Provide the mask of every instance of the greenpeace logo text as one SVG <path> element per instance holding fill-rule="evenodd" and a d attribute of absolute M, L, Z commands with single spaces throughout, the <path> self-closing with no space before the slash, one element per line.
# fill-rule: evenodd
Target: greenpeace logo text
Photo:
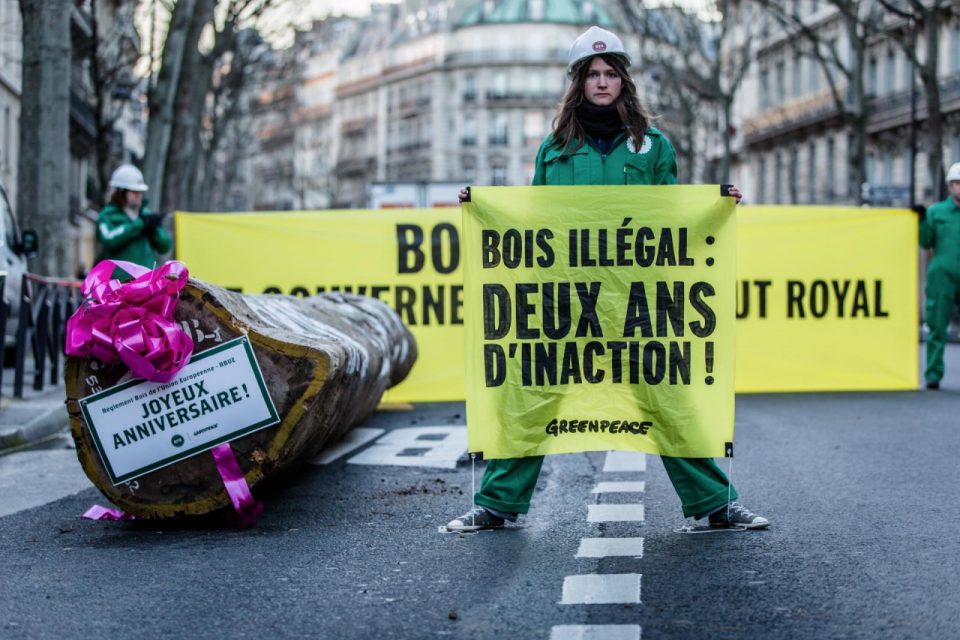
<path fill-rule="evenodd" d="M 547 434 L 557 437 L 561 434 L 572 433 L 598 433 L 646 435 L 649 430 L 654 426 L 652 421 L 606 420 L 568 420 L 555 418 L 544 428 Z"/>

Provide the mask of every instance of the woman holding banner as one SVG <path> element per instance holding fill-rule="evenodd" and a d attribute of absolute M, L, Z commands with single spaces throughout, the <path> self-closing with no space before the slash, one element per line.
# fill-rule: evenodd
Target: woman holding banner
<path fill-rule="evenodd" d="M 570 49 L 568 72 L 571 81 L 554 120 L 554 131 L 543 141 L 537 156 L 533 185 L 607 185 L 620 184 L 653 185 L 676 184 L 677 170 L 675 151 L 667 138 L 650 125 L 651 118 L 639 100 L 635 85 L 627 71 L 630 61 L 621 41 L 615 34 L 594 26 L 581 35 Z M 670 479 L 681 500 L 685 517 L 708 518 L 710 527 L 761 529 L 770 525 L 767 519 L 752 513 L 737 501 L 738 494 L 717 464 L 711 458 L 680 458 L 661 456 Z M 479 489 L 474 498 L 475 508 L 446 524 L 449 531 L 466 531 L 501 528 L 506 520 L 515 521 L 518 514 L 527 513 L 543 461 L 543 456 L 489 460 Z M 742 194 L 731 186 L 728 193 L 739 202 Z M 465 189 L 459 194 L 462 202 L 469 196 Z"/>

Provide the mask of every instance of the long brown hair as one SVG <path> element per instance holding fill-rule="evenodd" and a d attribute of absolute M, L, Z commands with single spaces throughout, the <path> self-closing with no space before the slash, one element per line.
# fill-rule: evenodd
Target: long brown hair
<path fill-rule="evenodd" d="M 109 201 L 117 206 L 122 209 L 126 207 L 128 190 L 119 188 L 112 191 L 109 197 Z"/>
<path fill-rule="evenodd" d="M 560 103 L 557 115 L 553 122 L 553 145 L 565 152 L 578 150 L 586 141 L 586 133 L 577 116 L 576 107 L 586 100 L 584 88 L 592 59 L 597 56 L 592 56 L 577 64 L 574 68 L 571 82 Z M 632 137 L 638 148 L 652 118 L 639 98 L 635 84 L 629 74 L 621 56 L 600 53 L 599 57 L 616 71 L 621 78 L 621 91 L 615 103 L 617 109 L 628 136 Z"/>

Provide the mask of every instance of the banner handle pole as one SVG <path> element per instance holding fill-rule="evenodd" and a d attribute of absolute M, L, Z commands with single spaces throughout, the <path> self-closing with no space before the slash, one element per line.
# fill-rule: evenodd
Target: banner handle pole
<path fill-rule="evenodd" d="M 471 460 L 471 483 L 472 481 L 471 490 L 471 504 L 473 505 L 475 501 L 476 490 L 475 489 L 475 462 L 476 454 L 472 452 L 470 453 Z M 470 512 L 473 513 L 473 520 L 472 525 L 475 525 L 475 511 L 473 510 Z"/>

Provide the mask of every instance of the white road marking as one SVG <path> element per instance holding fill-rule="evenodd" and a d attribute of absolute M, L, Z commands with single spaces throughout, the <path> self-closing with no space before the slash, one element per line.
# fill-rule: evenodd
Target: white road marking
<path fill-rule="evenodd" d="M 324 465 L 334 461 L 378 437 L 386 431 L 382 429 L 356 427 L 347 432 L 337 443 L 325 449 L 315 458 L 311 462 L 311 464 L 318 465 Z"/>
<path fill-rule="evenodd" d="M 576 555 L 579 558 L 601 558 L 614 556 L 643 558 L 644 537 L 631 537 L 629 538 L 586 538 L 582 539 Z"/>
<path fill-rule="evenodd" d="M 456 468 L 457 460 L 467 452 L 467 434 L 465 426 L 426 426 L 393 430 L 389 432 L 370 447 L 348 460 L 350 464 L 449 468 Z"/>
<path fill-rule="evenodd" d="M 551 628 L 550 640 L 640 640 L 642 628 L 638 625 L 558 625 Z"/>
<path fill-rule="evenodd" d="M 616 522 L 620 521 L 639 522 L 644 522 L 644 506 L 641 502 L 634 504 L 598 504 L 588 505 L 588 522 Z"/>
<path fill-rule="evenodd" d="M 591 493 L 606 493 L 629 492 L 645 492 L 645 481 L 625 481 L 623 482 L 599 482 L 594 488 Z"/>
<path fill-rule="evenodd" d="M 641 574 L 631 573 L 625 574 L 590 574 L 565 577 L 560 604 L 640 604 Z"/>
<path fill-rule="evenodd" d="M 85 474 L 78 461 L 76 452 L 72 450 L 44 450 L 40 451 L 26 451 L 0 456 L 0 517 L 49 503 L 69 495 L 77 493 L 93 486 Z"/>
<path fill-rule="evenodd" d="M 605 464 L 603 470 L 605 472 L 646 471 L 646 454 L 641 452 L 625 451 L 609 451 L 606 455 Z"/>

